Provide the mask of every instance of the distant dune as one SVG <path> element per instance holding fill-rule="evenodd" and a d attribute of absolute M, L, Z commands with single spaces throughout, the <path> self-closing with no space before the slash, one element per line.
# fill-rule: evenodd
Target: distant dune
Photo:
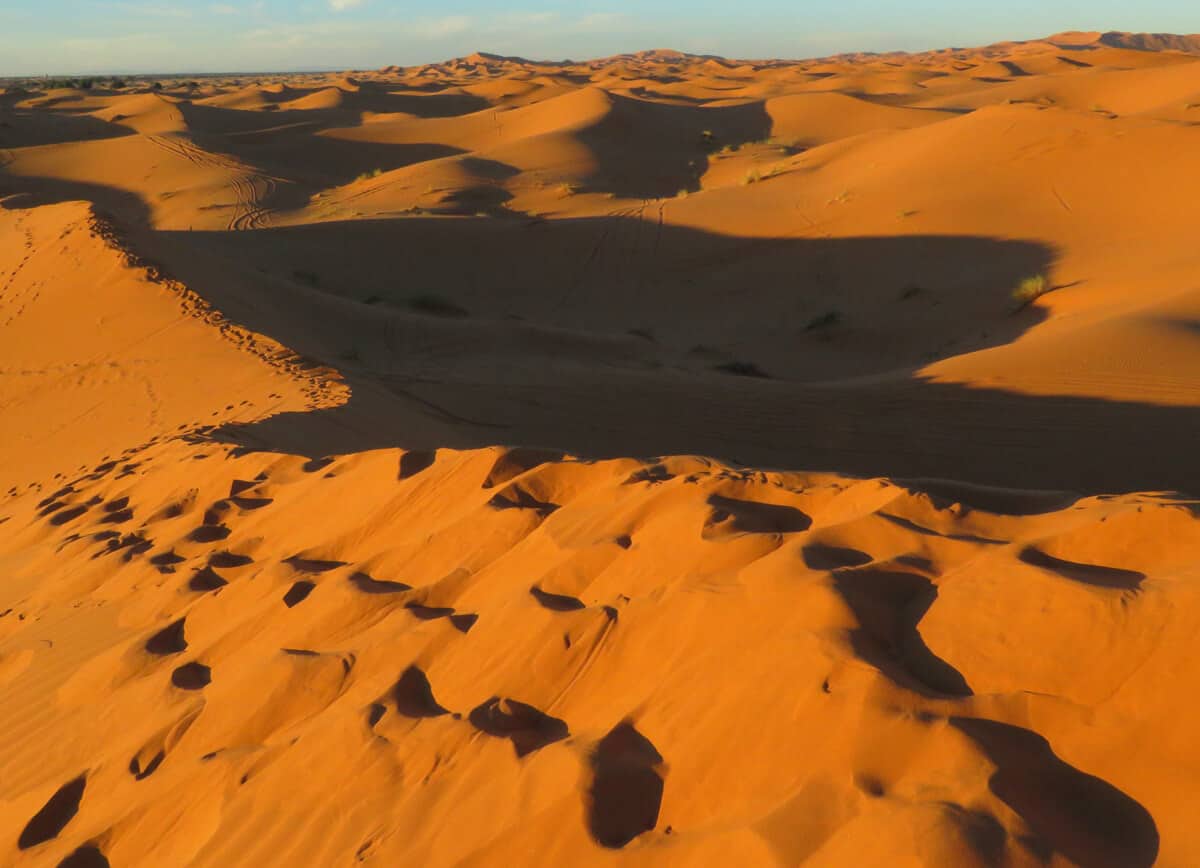
<path fill-rule="evenodd" d="M 1075 32 L 983 47 L 796 60 L 739 60 L 654 49 L 595 60 L 543 62 L 482 52 L 441 63 L 324 75 L 234 76 L 0 89 L 0 854 L 11 866 L 293 865 L 1188 866 L 1200 863 L 1200 704 L 1200 462 L 1196 457 L 1200 370 L 1200 36 Z"/>

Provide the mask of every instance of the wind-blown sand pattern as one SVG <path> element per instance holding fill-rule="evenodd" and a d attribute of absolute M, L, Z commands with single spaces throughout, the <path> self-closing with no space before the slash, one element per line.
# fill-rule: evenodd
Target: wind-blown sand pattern
<path fill-rule="evenodd" d="M 1195 459 L 1200 348 L 1200 39 L 1134 34 L 1063 34 L 1040 41 L 926 53 L 747 63 L 658 51 L 563 65 L 481 55 L 418 68 L 74 91 L 10 87 L 0 94 L 0 834 L 0 863 L 16 865 L 653 865 L 1190 866 L 1200 861 L 1200 704 L 1200 463 Z M 1020 307 L 1013 288 L 1041 274 L 1047 293 Z"/>

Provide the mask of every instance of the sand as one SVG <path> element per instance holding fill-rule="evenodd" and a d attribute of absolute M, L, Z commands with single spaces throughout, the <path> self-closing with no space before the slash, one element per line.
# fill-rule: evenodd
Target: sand
<path fill-rule="evenodd" d="M 1199 367 L 1200 39 L 1165 35 L 1073 33 L 973 49 L 791 61 L 739 61 L 659 51 L 552 64 L 481 54 L 424 67 L 42 91 L 32 84 L 0 90 L 0 651 L 0 862 L 16 865 L 634 865 L 1191 866 L 1200 860 L 1193 806 L 1200 801 L 1200 466 L 1194 458 Z M 1045 294 L 1019 305 L 1013 289 L 1040 275 Z"/>

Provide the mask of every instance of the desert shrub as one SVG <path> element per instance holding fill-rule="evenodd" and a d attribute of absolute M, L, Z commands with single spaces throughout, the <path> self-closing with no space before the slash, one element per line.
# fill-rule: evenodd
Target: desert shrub
<path fill-rule="evenodd" d="M 768 374 L 756 364 L 752 362 L 737 360 L 715 365 L 715 370 L 739 376 L 761 378 L 770 378 Z"/>
<path fill-rule="evenodd" d="M 1016 305 L 1017 310 L 1023 309 L 1035 300 L 1050 290 L 1050 285 L 1045 275 L 1039 274 L 1022 279 L 1012 293 L 1012 299 Z"/>
<path fill-rule="evenodd" d="M 468 311 L 451 300 L 432 294 L 422 294 L 409 299 L 408 304 L 411 308 L 419 312 L 435 316 L 459 318 L 469 316 Z"/>
<path fill-rule="evenodd" d="M 759 182 L 763 178 L 758 169 L 749 169 L 741 181 L 743 186 Z"/>
<path fill-rule="evenodd" d="M 805 329 L 807 331 L 819 330 L 831 327 L 841 322 L 842 316 L 840 312 L 836 310 L 831 310 L 813 318 L 806 324 Z"/>
<path fill-rule="evenodd" d="M 556 190 L 560 197 L 566 198 L 578 194 L 582 190 L 577 184 L 564 182 L 557 187 Z"/>

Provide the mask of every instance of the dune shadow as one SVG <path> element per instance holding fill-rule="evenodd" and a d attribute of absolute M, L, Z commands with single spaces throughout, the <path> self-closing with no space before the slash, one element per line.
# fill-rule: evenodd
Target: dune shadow
<path fill-rule="evenodd" d="M 708 168 L 710 154 L 724 145 L 736 145 L 767 139 L 773 124 L 761 101 L 733 106 L 709 107 L 645 101 L 610 93 L 611 110 L 600 122 L 577 133 L 577 138 L 591 150 L 597 162 L 597 172 L 588 182 L 589 187 L 624 198 L 649 199 L 674 196 L 678 191 L 698 189 L 699 180 Z"/>
<path fill-rule="evenodd" d="M 1107 868 L 1148 868 L 1156 862 L 1159 846 L 1159 834 L 1152 815 L 1138 802 L 1106 781 L 1071 766 L 1056 755 L 1048 741 L 1036 732 L 999 722 L 973 718 L 952 718 L 950 723 L 976 742 L 997 768 L 989 782 L 990 790 L 1023 819 L 1037 839 L 1028 843 L 1034 852 L 1058 852 L 1073 864 Z"/>
<path fill-rule="evenodd" d="M 841 569 L 833 573 L 834 587 L 854 613 L 859 625 L 850 636 L 855 652 L 902 686 L 933 696 L 969 696 L 972 692 L 965 679 L 954 667 L 937 657 L 925 643 L 918 629 L 920 621 L 936 599 L 937 589 L 927 578 L 913 573 L 870 567 Z"/>
<path fill-rule="evenodd" d="M 730 530 L 742 533 L 761 534 L 786 534 L 803 532 L 813 524 L 811 518 L 801 510 L 791 506 L 738 499 L 712 494 L 706 502 L 713 508 L 706 526 L 713 526 L 728 522 Z"/>
<path fill-rule="evenodd" d="M 423 93 L 406 93 L 395 90 L 382 83 L 360 82 L 360 91 L 351 97 L 349 102 L 357 107 L 379 113 L 402 113 L 424 119 L 458 117 L 486 109 L 491 105 L 487 99 L 473 94 L 458 92 L 449 93 L 434 91 Z"/>
<path fill-rule="evenodd" d="M 76 815 L 86 788 L 87 778 L 84 774 L 61 786 L 23 828 L 18 839 L 18 849 L 26 850 L 57 837 Z"/>
<path fill-rule="evenodd" d="M 492 697 L 473 709 L 468 716 L 469 721 L 477 730 L 491 736 L 510 740 L 517 757 L 521 758 L 550 744 L 567 738 L 570 733 L 565 722 L 549 715 L 530 705 L 511 699 Z"/>
<path fill-rule="evenodd" d="M 295 130 L 265 131 L 249 135 L 197 138 L 207 150 L 229 154 L 263 172 L 302 184 L 321 187 L 341 186 L 362 176 L 386 172 L 424 162 L 463 153 L 461 149 L 434 143 L 381 143 L 342 138 L 322 134 L 325 128 L 313 127 L 304 134 L 297 134 Z"/>
<path fill-rule="evenodd" d="M 1124 590 L 1137 590 L 1146 577 L 1142 572 L 1100 565 L 1075 562 L 1054 557 L 1033 546 L 1026 546 L 1019 555 L 1019 559 L 1024 563 L 1050 571 L 1068 579 L 1097 587 Z"/>
<path fill-rule="evenodd" d="M 421 450 L 506 444 L 554 448 L 591 458 L 697 453 L 758 466 L 831 469 L 854 475 L 964 481 L 978 485 L 1043 491 L 1042 500 L 975 491 L 980 506 L 1032 513 L 1078 494 L 1141 490 L 1200 490 L 1200 471 L 1191 459 L 1195 408 L 1067 396 L 1039 396 L 929 380 L 919 375 L 920 358 L 961 351 L 962 322 L 987 323 L 971 350 L 1009 343 L 1044 317 L 1037 308 L 1011 315 L 1008 292 L 1023 276 L 1048 269 L 1054 251 L 1038 244 L 974 237 L 744 239 L 667 226 L 654 230 L 631 218 L 572 219 L 532 227 L 513 221 L 418 219 L 370 220 L 248 232 L 156 233 L 152 239 L 171 271 L 235 321 L 341 370 L 353 396 L 339 408 L 277 416 L 250 426 L 225 426 L 215 437 L 252 449 L 275 449 L 313 456 L 396 446 Z M 739 377 L 681 369 L 671 346 L 622 334 L 636 322 L 694 332 L 733 323 L 771 323 L 775 337 L 763 333 L 758 352 L 778 352 L 801 371 L 831 340 L 805 331 L 806 314 L 796 315 L 797 285 L 819 298 L 829 286 L 873 293 L 877 304 L 895 306 L 894 340 L 903 340 L 909 326 L 923 330 L 909 366 L 869 378 L 826 383 Z M 412 316 L 405 295 L 430 286 L 469 316 L 455 320 Z M 875 336 L 841 326 L 840 358 L 857 345 L 855 358 L 872 359 Z M 930 288 L 938 304 L 920 308 L 896 288 L 911 284 Z M 398 284 L 380 250 L 406 250 L 404 283 Z M 319 287 L 301 293 L 289 275 L 299 268 L 319 275 Z M 258 283 L 253 297 L 235 277 L 241 267 L 275 279 Z M 361 361 L 348 366 L 340 358 L 347 341 L 355 341 Z M 751 288 L 730 294 L 732 262 Z"/>
<path fill-rule="evenodd" d="M 352 396 L 340 406 L 222 427 L 211 436 L 246 449 L 270 449 L 313 457 L 390 447 L 424 450 L 504 444 L 551 448 L 590 458 L 697 453 L 754 466 L 829 469 L 853 475 L 963 481 L 979 485 L 1047 491 L 1047 499 L 1126 491 L 1200 491 L 1200 469 L 1192 459 L 1196 408 L 1094 398 L 1036 395 L 929 380 L 918 371 L 936 358 L 1008 344 L 1045 317 L 1036 307 L 1011 315 L 1009 292 L 1023 277 L 1049 269 L 1055 251 L 1037 243 L 978 237 L 743 238 L 617 216 L 542 222 L 450 218 L 378 219 L 243 231 L 203 232 L 149 231 L 146 206 L 138 197 L 108 188 L 0 174 L 0 192 L 26 192 L 18 203 L 88 198 L 122 218 L 131 248 L 192 288 L 231 321 L 273 338 L 303 357 L 340 370 Z M 741 330 L 750 352 L 772 356 L 772 378 L 735 377 L 680 361 L 687 340 Z M 889 343 L 913 342 L 879 371 L 877 331 L 855 329 L 852 310 L 831 330 L 808 330 L 805 323 L 848 292 L 889 314 Z M 454 319 L 415 315 L 410 300 L 428 293 L 468 315 Z M 855 379 L 810 382 L 801 375 L 821 364 Z M 659 330 L 687 336 L 674 343 L 653 338 Z M 962 323 L 979 323 L 979 331 L 966 340 Z M 403 275 L 395 270 L 396 250 L 404 250 Z M 1037 512 L 1041 502 L 1006 507 Z"/>
<path fill-rule="evenodd" d="M 664 759 L 653 744 L 635 728 L 632 722 L 626 721 L 619 724 L 600 740 L 591 754 L 592 781 L 589 789 L 588 826 L 594 841 L 607 848 L 620 849 L 645 832 L 652 830 L 657 825 L 664 787 L 664 781 L 660 771 Z"/>
<path fill-rule="evenodd" d="M 104 185 L 54 179 L 38 176 L 21 176 L 7 173 L 0 164 L 0 197 L 11 196 L 0 208 L 33 208 L 43 205 L 82 200 L 91 202 L 104 211 L 118 217 L 126 224 L 137 227 L 144 227 L 150 224 L 151 211 L 145 200 L 135 194 Z"/>
<path fill-rule="evenodd" d="M 450 713 L 436 701 L 428 677 L 419 667 L 412 665 L 407 668 L 393 687 L 391 693 L 398 713 L 405 717 L 417 719 L 442 716 Z"/>
<path fill-rule="evenodd" d="M 119 138 L 134 135 L 132 131 L 116 123 L 108 122 L 92 116 L 48 109 L 0 109 L 0 147 L 9 149 Z"/>

